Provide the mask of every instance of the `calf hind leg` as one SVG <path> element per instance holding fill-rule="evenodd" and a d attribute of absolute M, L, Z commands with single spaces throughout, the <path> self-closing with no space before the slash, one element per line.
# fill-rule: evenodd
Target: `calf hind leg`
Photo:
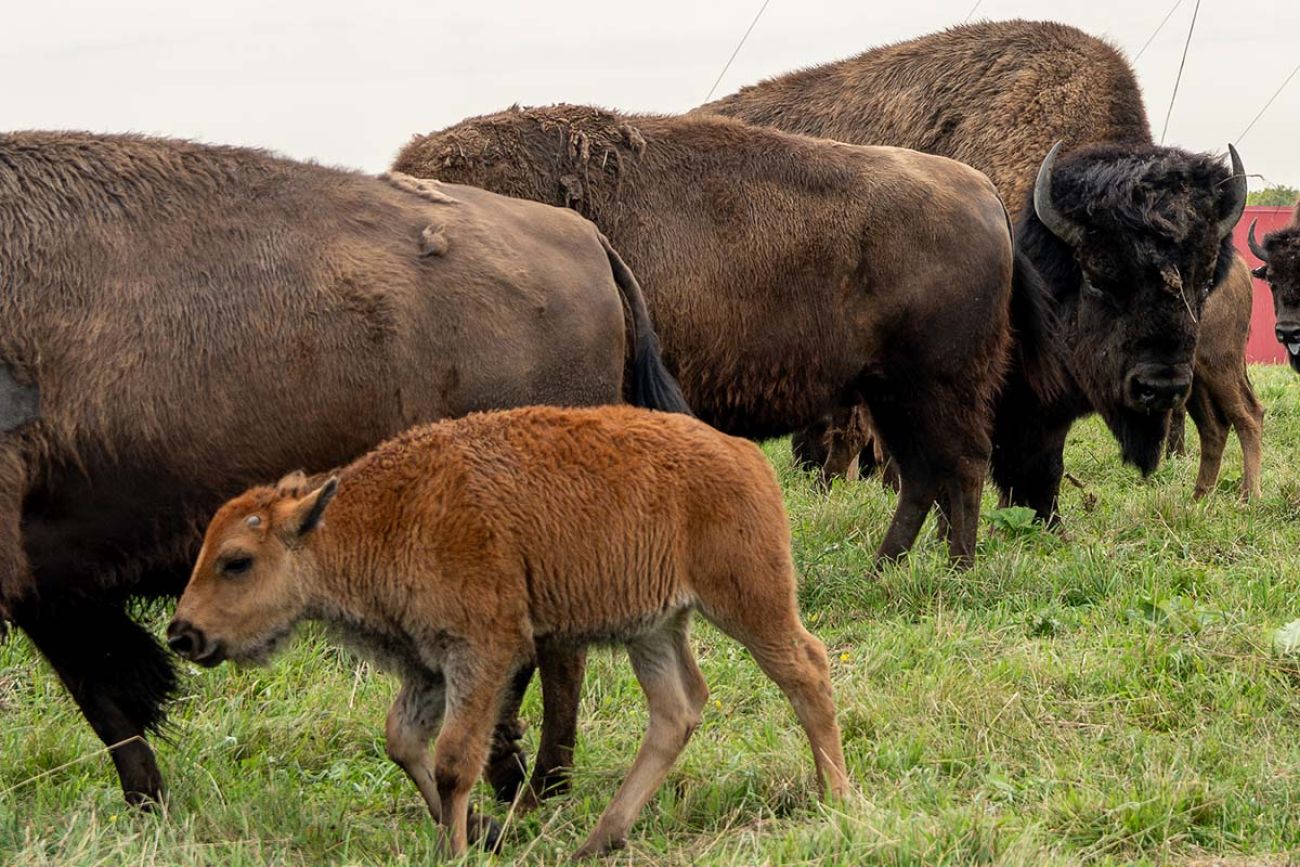
<path fill-rule="evenodd" d="M 630 771 L 592 833 L 575 854 L 575 859 L 597 855 L 623 846 L 630 826 L 659 787 L 699 723 L 701 711 L 708 697 L 708 691 L 688 646 L 688 615 L 684 612 L 660 630 L 629 643 L 628 648 L 632 666 L 649 704 L 649 722 L 645 737 Z"/>
<path fill-rule="evenodd" d="M 773 618 L 766 622 L 754 621 L 749 629 L 726 630 L 747 647 L 764 673 L 776 683 L 790 702 L 809 740 L 823 794 L 836 799 L 846 798 L 850 790 L 840 731 L 837 722 L 827 656 L 823 643 L 805 630 L 796 615 L 791 618 Z"/>

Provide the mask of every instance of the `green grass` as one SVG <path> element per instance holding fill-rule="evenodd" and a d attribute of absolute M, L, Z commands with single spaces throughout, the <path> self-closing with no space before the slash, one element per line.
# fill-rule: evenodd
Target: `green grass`
<path fill-rule="evenodd" d="M 1267 407 L 1263 499 L 1246 506 L 1236 500 L 1240 453 L 1231 446 L 1218 491 L 1204 503 L 1191 501 L 1194 455 L 1166 463 L 1150 481 L 1119 465 L 1114 444 L 1096 420 L 1077 426 L 1066 452 L 1067 469 L 1087 487 L 1062 493 L 1068 541 L 1023 525 L 1015 513 L 995 514 L 988 496 L 977 568 L 954 574 L 928 524 L 914 557 L 876 577 L 868 574 L 870 555 L 892 509 L 893 496 L 874 483 L 840 484 L 827 496 L 790 468 L 786 442 L 771 443 L 768 452 L 781 471 L 791 515 L 806 620 L 829 645 L 848 760 L 859 798 L 831 809 L 818 804 L 807 746 L 788 706 L 739 647 L 701 624 L 694 639 L 712 694 L 703 725 L 614 863 L 718 864 L 1219 863 L 1286 863 L 1300 851 L 1300 658 L 1274 652 L 1272 633 L 1300 616 L 1300 381 L 1286 369 L 1257 369 L 1252 376 Z M 0 648 L 0 864 L 415 864 L 436 859 L 436 837 L 416 791 L 383 755 L 383 718 L 395 684 L 307 632 L 268 670 L 187 671 L 168 740 L 156 744 L 171 794 L 162 815 L 140 815 L 123 805 L 109 761 L 46 665 L 21 635 Z M 532 815 L 510 818 L 504 858 L 539 864 L 561 863 L 591 829 L 634 754 L 646 718 L 642 698 L 622 653 L 596 652 L 585 687 L 574 790 Z M 525 706 L 531 752 L 541 711 L 535 685 Z M 481 792 L 479 804 L 506 818 Z"/>

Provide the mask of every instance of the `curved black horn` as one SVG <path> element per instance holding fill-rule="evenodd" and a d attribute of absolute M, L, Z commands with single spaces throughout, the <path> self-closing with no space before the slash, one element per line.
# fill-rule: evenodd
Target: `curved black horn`
<path fill-rule="evenodd" d="M 1229 215 L 1217 224 L 1219 238 L 1223 238 L 1230 234 L 1243 214 L 1247 201 L 1247 180 L 1242 162 L 1234 146 L 1230 143 L 1228 146 L 1233 172 L 1231 187 L 1232 199 Z"/>
<path fill-rule="evenodd" d="M 1250 225 L 1247 238 L 1250 250 L 1257 258 L 1264 262 L 1268 262 L 1268 254 L 1266 249 L 1257 242 L 1255 234 L 1257 219 L 1253 219 Z"/>
<path fill-rule="evenodd" d="M 1058 141 L 1052 147 L 1041 166 L 1035 183 L 1033 201 L 1035 212 L 1039 219 L 1053 234 L 1074 248 L 1082 242 L 1084 233 L 1080 225 L 1068 219 L 1057 210 L 1052 201 L 1052 182 L 1054 162 L 1064 142 Z"/>

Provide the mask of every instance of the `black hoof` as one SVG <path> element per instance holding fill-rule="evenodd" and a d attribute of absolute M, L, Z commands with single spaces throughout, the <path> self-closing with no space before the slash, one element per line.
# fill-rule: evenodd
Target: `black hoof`
<path fill-rule="evenodd" d="M 527 771 L 527 754 L 519 742 L 520 734 L 516 734 L 512 731 L 503 734 L 503 730 L 499 726 L 491 755 L 483 775 L 493 790 L 498 801 L 505 803 L 513 802 L 525 780 Z"/>
<path fill-rule="evenodd" d="M 471 842 L 476 844 L 485 851 L 494 854 L 499 854 L 502 842 L 502 828 L 500 824 L 491 818 L 480 814 L 471 814 L 469 818 L 468 835 Z"/>

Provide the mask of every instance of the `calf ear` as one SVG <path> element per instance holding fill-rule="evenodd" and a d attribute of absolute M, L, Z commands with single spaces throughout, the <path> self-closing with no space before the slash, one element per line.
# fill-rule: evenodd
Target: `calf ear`
<path fill-rule="evenodd" d="M 338 477 L 331 477 L 321 486 L 305 496 L 295 505 L 288 522 L 288 526 L 293 534 L 300 538 L 306 536 L 320 525 L 325 510 L 337 491 Z"/>

